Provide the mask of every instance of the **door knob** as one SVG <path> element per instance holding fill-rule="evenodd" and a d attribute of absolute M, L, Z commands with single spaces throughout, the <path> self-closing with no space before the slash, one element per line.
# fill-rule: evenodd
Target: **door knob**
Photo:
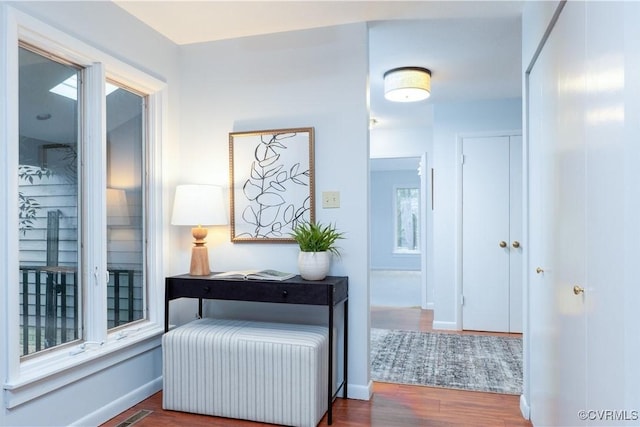
<path fill-rule="evenodd" d="M 513 241 L 512 245 L 514 249 L 515 247 L 516 249 L 520 247 L 520 243 L 517 241 Z"/>
<path fill-rule="evenodd" d="M 584 288 L 580 287 L 579 285 L 575 285 L 573 288 L 573 292 L 575 295 L 579 295 L 584 293 Z"/>
<path fill-rule="evenodd" d="M 503 248 L 507 247 L 507 243 L 504 241 L 500 241 L 499 244 L 500 247 Z"/>
<path fill-rule="evenodd" d="M 544 271 L 541 267 L 537 267 L 535 271 L 536 271 L 537 275 L 538 274 L 544 273 Z"/>

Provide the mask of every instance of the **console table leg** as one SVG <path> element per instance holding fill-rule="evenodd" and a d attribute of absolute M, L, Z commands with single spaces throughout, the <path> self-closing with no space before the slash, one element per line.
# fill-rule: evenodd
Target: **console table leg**
<path fill-rule="evenodd" d="M 347 382 L 348 374 L 347 376 L 348 368 L 348 300 L 345 300 L 344 305 L 344 318 L 343 329 L 344 327 L 343 336 L 344 337 L 343 344 L 343 370 L 344 374 L 343 393 L 343 398 L 346 399 L 348 398 L 347 388 L 348 380 Z"/>
<path fill-rule="evenodd" d="M 329 338 L 328 361 L 328 410 L 327 419 L 328 425 L 332 425 L 332 411 L 333 389 L 332 385 L 333 373 L 333 368 L 332 364 L 333 360 L 333 337 L 334 309 L 332 297 L 328 308 L 329 314 L 329 329 L 328 334 Z"/>

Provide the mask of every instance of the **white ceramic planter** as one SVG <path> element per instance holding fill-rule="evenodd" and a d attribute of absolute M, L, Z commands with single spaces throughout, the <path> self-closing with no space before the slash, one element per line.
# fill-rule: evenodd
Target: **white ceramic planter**
<path fill-rule="evenodd" d="M 304 252 L 300 251 L 298 258 L 298 265 L 301 277 L 306 280 L 321 280 L 325 278 L 329 272 L 331 257 L 331 252 Z"/>

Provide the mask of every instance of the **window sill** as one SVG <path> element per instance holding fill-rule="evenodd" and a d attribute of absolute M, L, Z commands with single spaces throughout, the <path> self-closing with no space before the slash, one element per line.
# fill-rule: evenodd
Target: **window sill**
<path fill-rule="evenodd" d="M 142 327 L 137 331 L 124 335 L 120 333 L 111 334 L 103 345 L 90 344 L 82 351 L 78 352 L 79 346 L 68 347 L 44 356 L 23 362 L 18 377 L 5 383 L 3 387 L 5 391 L 5 407 L 10 409 L 58 389 L 83 378 L 140 354 L 160 346 L 164 329 L 156 324 L 149 324 Z"/>
<path fill-rule="evenodd" d="M 417 251 L 403 250 L 395 250 L 391 253 L 395 256 L 395 255 L 402 256 L 409 256 L 420 255 L 421 253 L 420 251 L 416 250 Z"/>

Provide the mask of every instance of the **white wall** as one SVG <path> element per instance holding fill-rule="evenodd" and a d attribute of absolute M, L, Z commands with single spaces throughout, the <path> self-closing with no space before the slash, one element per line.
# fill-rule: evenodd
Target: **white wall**
<path fill-rule="evenodd" d="M 459 160 L 457 150 L 457 136 L 461 134 L 470 134 L 478 132 L 520 130 L 522 125 L 522 107 L 520 98 L 442 104 L 436 105 L 434 114 L 433 163 L 435 171 L 434 183 L 433 240 L 434 247 L 431 253 L 434 258 L 427 264 L 433 266 L 433 278 L 429 277 L 429 283 L 434 283 L 434 328 L 447 329 L 457 329 L 457 320 L 458 310 L 456 294 L 456 284 L 459 279 L 457 260 L 457 243 L 456 226 L 459 213 L 456 210 L 458 187 L 456 171 Z"/>
<path fill-rule="evenodd" d="M 370 158 L 376 158 L 417 157 L 419 157 L 426 152 L 431 152 L 433 145 L 433 128 L 428 125 L 423 127 L 402 128 L 394 127 L 373 127 L 370 132 Z M 430 118 L 424 120 L 432 121 Z"/>
<path fill-rule="evenodd" d="M 20 425 L 57 426 L 77 423 L 81 425 L 96 425 L 121 412 L 136 402 L 161 388 L 161 358 L 160 341 L 157 337 L 130 351 L 122 351 L 118 354 L 87 362 L 75 369 L 78 379 L 70 384 L 59 387 L 55 385 L 62 375 L 58 374 L 54 380 L 37 382 L 32 388 L 53 387 L 52 391 L 21 404 L 10 410 L 2 408 L 0 412 L 0 425 Z M 176 46 L 110 2 L 14 2 L 15 7 L 51 26 L 67 33 L 79 40 L 147 73 L 160 80 L 168 82 L 172 89 L 166 102 L 168 121 L 165 125 L 166 141 L 177 141 L 177 127 L 179 116 L 176 99 L 172 94 L 178 94 L 178 50 Z M 4 348 L 0 354 L 0 379 L 6 380 L 10 363 L 7 352 Z M 16 320 L 1 316 L 0 321 L 0 332 L 3 342 L 10 327 L 14 329 Z M 1 252 L 2 260 L 0 264 L 3 268 L 18 268 L 5 261 L 7 252 L 16 248 L 5 248 Z M 163 153 L 168 158 L 172 157 L 173 146 L 165 146 Z M 14 295 L 2 295 L 0 301 L 16 300 Z M 172 164 L 165 168 L 165 178 L 170 179 Z M 11 161 L 11 157 L 4 151 L 1 158 Z M 150 286 L 163 287 L 163 283 L 151 283 Z M 3 151 L 7 145 L 4 140 L 0 145 Z M 0 2 L 0 8 L 4 8 L 7 2 Z M 16 69 L 18 64 L 7 64 Z M 163 276 L 165 272 L 159 272 L 158 276 Z M 25 390 L 26 395 L 32 391 Z"/>
<path fill-rule="evenodd" d="M 180 157 L 174 160 L 180 169 L 178 183 L 212 183 L 228 187 L 228 132 L 300 127 L 315 127 L 316 216 L 319 221 L 335 223 L 347 236 L 341 243 L 342 259 L 333 261 L 330 275 L 349 275 L 349 397 L 369 398 L 368 355 L 369 296 L 368 291 L 368 132 L 367 89 L 368 49 L 366 23 L 284 33 L 189 45 L 182 48 Z M 295 244 L 230 243 L 227 227 L 216 227 L 209 242 L 210 267 L 216 271 L 266 267 L 295 272 L 298 249 Z M 289 321 L 319 322 L 319 311 L 303 307 L 282 307 L 267 304 L 211 303 L 207 315 L 239 316 Z M 188 230 L 182 228 L 173 232 L 180 242 L 175 246 L 170 268 L 173 273 L 183 273 L 189 262 L 191 240 Z M 322 209 L 320 201 L 321 192 L 340 191 L 341 205 L 339 209 Z M 170 320 L 174 323 L 182 323 L 193 317 L 194 305 L 186 306 Z"/>

